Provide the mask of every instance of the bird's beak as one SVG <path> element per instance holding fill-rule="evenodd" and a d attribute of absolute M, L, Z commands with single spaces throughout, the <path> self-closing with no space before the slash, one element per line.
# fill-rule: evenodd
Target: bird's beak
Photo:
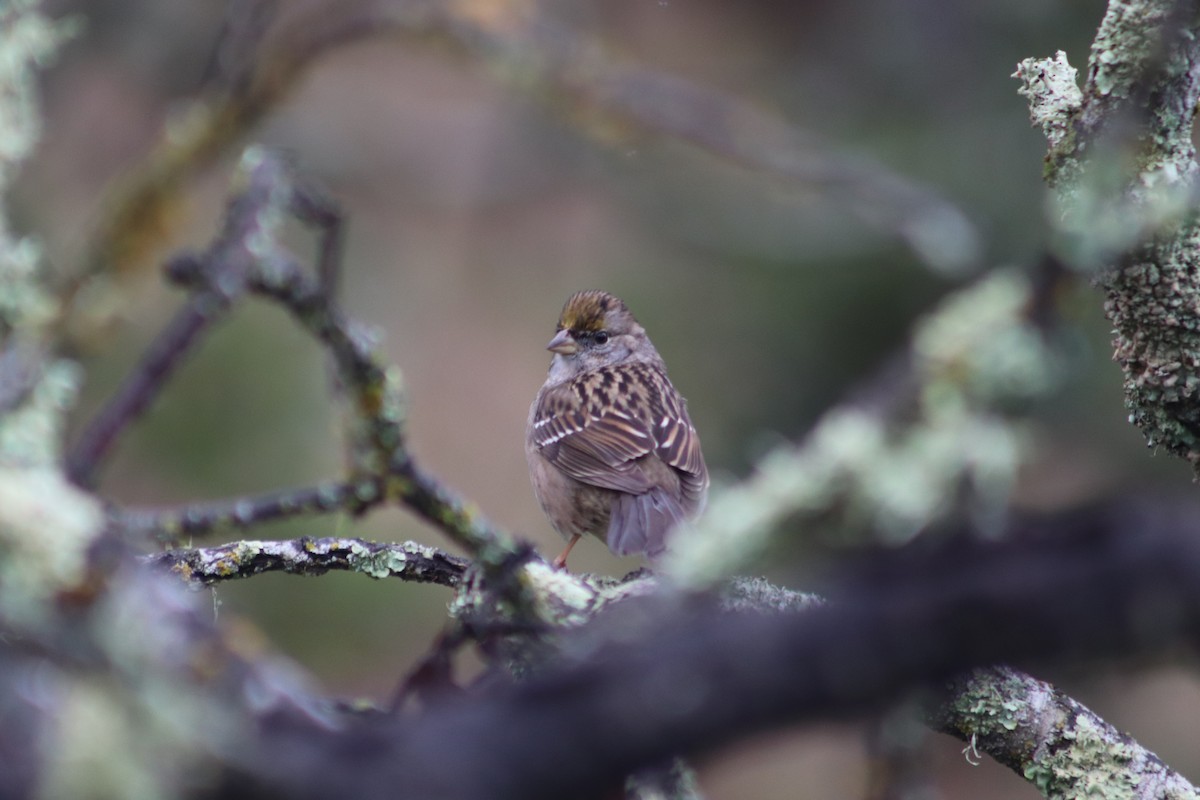
<path fill-rule="evenodd" d="M 547 350 L 556 353 L 564 355 L 572 355 L 579 351 L 579 347 L 575 340 L 570 336 L 570 331 L 565 329 L 557 332 L 547 346 Z"/>

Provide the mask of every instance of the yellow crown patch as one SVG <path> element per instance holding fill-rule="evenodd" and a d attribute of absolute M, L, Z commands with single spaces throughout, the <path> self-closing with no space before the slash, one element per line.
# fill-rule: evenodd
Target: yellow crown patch
<path fill-rule="evenodd" d="M 579 292 L 568 299 L 561 313 L 558 326 L 559 330 L 595 332 L 604 329 L 607 315 L 616 310 L 628 312 L 622 301 L 618 298 L 604 291 L 588 290 Z"/>

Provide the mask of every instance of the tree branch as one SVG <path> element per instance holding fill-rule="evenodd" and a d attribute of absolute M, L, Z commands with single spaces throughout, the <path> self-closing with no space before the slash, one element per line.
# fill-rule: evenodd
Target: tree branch
<path fill-rule="evenodd" d="M 1123 368 L 1126 404 L 1151 447 L 1161 447 L 1185 459 L 1200 471 L 1200 355 L 1200 233 L 1193 208 L 1198 170 L 1191 138 L 1195 112 L 1200 96 L 1200 15 L 1193 3 L 1174 0 L 1112 1 L 1093 44 L 1087 80 L 1081 93 L 1074 85 L 1073 73 L 1061 52 L 1055 60 L 1026 59 L 1016 70 L 1034 109 L 1034 119 L 1050 137 L 1046 179 L 1055 190 L 1061 212 L 1059 249 L 1067 260 L 1085 270 L 1106 267 L 1098 279 L 1106 294 L 1105 311 L 1115 327 L 1114 357 Z"/>
<path fill-rule="evenodd" d="M 207 252 L 175 258 L 167 265 L 170 278 L 194 292 L 188 305 L 149 350 L 140 367 L 81 436 L 68 461 L 75 480 L 86 483 L 119 434 L 165 385 L 173 370 L 209 322 L 247 290 L 280 304 L 329 351 L 355 411 L 349 430 L 352 474 L 347 480 L 306 489 L 170 510 L 115 512 L 116 521 L 129 532 L 192 533 L 228 525 L 239 526 L 295 514 L 343 510 L 358 513 L 381 502 L 397 500 L 437 526 L 490 569 L 503 573 L 532 552 L 508 533 L 495 526 L 415 462 L 405 446 L 405 406 L 397 370 L 384 364 L 376 350 L 374 336 L 339 311 L 333 294 L 337 283 L 340 213 L 319 195 L 296 187 L 281 160 L 259 148 L 249 148 L 241 162 L 246 188 L 230 201 L 221 233 Z M 276 232 L 287 213 L 295 213 L 323 230 L 316 278 L 310 278 L 281 243 Z"/>
<path fill-rule="evenodd" d="M 620 605 L 574 635 L 563 634 L 565 656 L 520 683 L 485 689 L 413 717 L 386 720 L 339 736 L 267 724 L 260 779 L 312 797 L 349 793 L 365 798 L 389 796 L 401 784 L 415 796 L 521 798 L 599 796 L 622 776 L 680 754 L 697 755 L 744 736 L 803 720 L 844 716 L 889 704 L 979 666 L 998 663 L 1058 662 L 1155 651 L 1200 636 L 1200 533 L 1193 508 L 1170 517 L 1152 508 L 1116 506 L 1025 522 L 1008 543 L 985 543 L 961 538 L 940 549 L 917 544 L 853 565 L 832 583 L 830 605 L 797 613 L 714 613 L 710 604 L 666 595 Z M 1046 757 L 1025 763 L 1028 779 L 1061 786 L 1119 772 L 1121 781 L 1132 781 L 1129 742 L 1114 745 L 1109 762 L 1096 761 L 1096 739 L 1076 740 L 1080 752 L 1057 762 Z M 1087 756 L 1102 771 L 1083 777 L 1074 758 Z M 1076 736 L 1092 731 L 1076 712 Z M 1187 787 L 1177 775 L 1161 772 L 1173 785 Z M 1152 755 L 1136 756 L 1152 766 Z"/>
<path fill-rule="evenodd" d="M 1125 797 L 1152 800 L 1195 798 L 1199 790 L 1133 739 L 1100 718 L 1097 714 L 1048 684 L 1005 666 L 975 670 L 950 682 L 949 699 L 929 711 L 928 721 L 932 728 L 960 739 L 1031 781 L 1046 798 L 1089 796 L 1093 787 L 1106 787 L 1110 792 L 1119 788 Z"/>
<path fill-rule="evenodd" d="M 257 238 L 271 238 L 270 228 L 278 224 L 287 208 L 288 198 L 279 191 L 284 182 L 281 165 L 271 158 L 245 165 L 246 188 L 230 202 L 221 232 L 202 259 L 208 278 L 157 338 L 115 394 L 88 424 L 66 457 L 66 474 L 78 486 L 93 487 L 95 472 L 123 430 L 146 410 L 205 331 L 217 320 L 225 315 L 233 304 L 245 291 L 250 275 L 256 267 L 251 241 Z M 177 264 L 172 268 L 177 271 L 184 268 Z"/>
<path fill-rule="evenodd" d="M 246 529 L 262 523 L 315 514 L 345 511 L 360 512 L 382 501 L 382 481 L 370 478 L 352 482 L 327 482 L 313 486 L 216 501 L 161 508 L 119 508 L 110 512 L 115 524 L 121 529 L 136 537 L 152 537 L 165 542 L 177 542 L 187 537 L 207 535 L 215 532 Z"/>
<path fill-rule="evenodd" d="M 332 570 L 358 572 L 377 579 L 391 577 L 407 581 L 436 584 L 456 589 L 468 564 L 465 560 L 417 543 L 380 543 L 354 538 L 305 538 L 296 540 L 274 541 L 241 541 L 218 547 L 173 550 L 143 557 L 143 562 L 157 569 L 170 570 L 192 585 L 211 585 L 225 581 L 246 578 L 266 572 L 283 572 L 299 575 L 320 575 Z"/>

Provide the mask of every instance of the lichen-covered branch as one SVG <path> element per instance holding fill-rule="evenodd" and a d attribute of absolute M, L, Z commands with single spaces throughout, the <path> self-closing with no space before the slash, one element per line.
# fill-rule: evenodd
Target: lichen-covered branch
<path fill-rule="evenodd" d="M 960 536 L 953 546 L 893 548 L 847 566 L 830 580 L 829 603 L 797 613 L 716 612 L 709 600 L 658 593 L 618 605 L 588 625 L 561 634 L 560 654 L 517 683 L 494 682 L 466 701 L 441 703 L 414 717 L 395 718 L 355 731 L 352 745 L 340 736 L 270 725 L 266 736 L 274 757 L 263 760 L 269 786 L 308 786 L 317 794 L 339 791 L 366 798 L 391 796 L 400 780 L 413 794 L 449 797 L 540 798 L 601 794 L 620 777 L 681 753 L 700 754 L 746 735 L 807 719 L 839 717 L 893 704 L 975 667 L 998 663 L 1043 662 L 1155 652 L 1192 640 L 1200 629 L 1200 550 L 1194 505 L 1164 516 L 1159 508 L 1118 506 L 1027 520 L 1006 541 L 984 542 Z M 1114 760 L 1097 761 L 1088 721 L 1075 727 L 1077 739 L 1062 738 L 1060 746 L 1079 746 L 1052 780 L 1079 786 L 1126 785 L 1135 781 L 1138 755 L 1118 746 Z M 1025 777 L 1045 786 L 1057 764 L 1046 759 Z M 1170 608 L 1169 613 L 1144 614 L 1150 588 Z M 1088 777 L 1077 773 L 1080 762 L 1098 767 Z M 445 770 L 439 764 L 472 764 L 472 769 Z"/>
<path fill-rule="evenodd" d="M 681 585 L 698 589 L 739 571 L 768 545 L 784 519 L 834 517 L 842 522 L 841 537 L 853 537 L 855 523 L 873 537 L 896 543 L 912 538 L 952 510 L 952 496 L 966 497 L 976 518 L 999 526 L 1017 471 L 1025 458 L 1026 442 L 1020 418 L 1002 412 L 1054 391 L 1062 377 L 1061 354 L 1043 315 L 1041 294 L 1053 285 L 1012 270 L 993 272 L 947 298 L 918 324 L 901 366 L 899 379 L 889 375 L 886 408 L 850 401 L 827 411 L 800 445 L 780 447 L 760 460 L 754 473 L 739 484 L 715 492 L 703 518 L 676 533 L 662 564 L 666 574 Z"/>
<path fill-rule="evenodd" d="M 352 538 L 337 537 L 262 541 L 245 540 L 218 547 L 173 550 L 145 557 L 143 561 L 154 568 L 170 570 L 190 584 L 209 585 L 268 572 L 283 572 L 300 575 L 320 575 L 332 570 L 358 572 L 376 579 L 392 577 L 413 582 L 432 583 L 453 588 L 458 586 L 467 565 L 465 560 L 417 543 L 381 543 Z"/>
<path fill-rule="evenodd" d="M 928 721 L 933 728 L 963 740 L 975 751 L 989 755 L 1031 782 L 1045 797 L 1081 797 L 1096 794 L 1140 800 L 1196 800 L 1198 789 L 1127 734 L 1122 733 L 1091 710 L 1046 683 L 1007 667 L 994 667 L 974 671 L 950 682 L 949 698 L 929 710 Z"/>
<path fill-rule="evenodd" d="M 1191 208 L 1197 187 L 1197 165 L 1191 137 L 1200 88 L 1200 13 L 1192 3 L 1167 0 L 1112 0 L 1093 44 L 1086 83 L 1080 92 L 1061 52 L 1055 59 L 1026 59 L 1016 72 L 1031 103 L 1034 119 L 1051 139 L 1046 174 L 1059 202 L 1059 249 L 1076 267 L 1101 271 L 1096 279 L 1105 293 L 1105 310 L 1116 330 L 1114 357 L 1124 371 L 1124 388 L 1131 421 L 1143 431 L 1150 447 L 1161 447 L 1200 468 L 1200 234 Z"/>
<path fill-rule="evenodd" d="M 1051 685 L 1007 666 L 976 669 L 952 680 L 925 705 L 924 722 L 934 730 L 962 739 L 975 754 L 989 756 L 1031 782 L 1046 797 L 1086 796 L 1089 787 L 1120 788 L 1122 797 L 1140 800 L 1196 800 L 1199 790 L 1129 735 L 1116 729 L 1095 713 Z M 737 610 L 777 611 L 802 610 L 825 605 L 825 601 L 813 595 L 802 595 L 759 579 L 738 578 L 726 587 L 727 607 Z"/>
<path fill-rule="evenodd" d="M 168 264 L 168 276 L 194 293 L 186 307 L 149 350 L 141 364 L 81 436 L 67 463 L 75 482 L 87 483 L 121 432 L 166 384 L 174 368 L 198 341 L 198 334 L 247 291 L 282 305 L 332 356 L 340 382 L 353 407 L 349 435 L 352 474 L 342 482 L 331 482 L 308 489 L 156 511 L 115 511 L 114 520 L 127 531 L 167 536 L 249 525 L 296 514 L 341 511 L 357 513 L 386 501 L 399 501 L 439 527 L 489 569 L 506 570 L 526 549 L 414 462 L 404 442 L 405 403 L 398 370 L 387 365 L 377 351 L 374 334 L 343 314 L 335 303 L 340 228 L 338 211 L 308 190 L 297 186 L 280 158 L 259 148 L 249 148 L 243 158 L 238 181 L 245 187 L 230 201 L 222 232 L 206 252 L 177 257 Z M 290 212 L 321 227 L 323 234 L 315 277 L 310 277 L 279 240 L 278 229 Z"/>
<path fill-rule="evenodd" d="M 1046 796 L 1070 796 L 1099 781 L 1106 785 L 1127 787 L 1132 798 L 1193 798 L 1194 787 L 1127 735 L 1122 734 L 1091 711 L 1048 684 L 1009 667 L 980 669 L 950 682 L 945 694 L 928 707 L 927 722 L 934 729 L 961 739 L 979 753 L 988 755 L 1028 779 Z M 286 541 L 245 541 L 219 547 L 172 551 L 144 558 L 148 566 L 172 571 L 191 584 L 208 585 L 270 571 L 313 576 L 331 570 L 357 571 L 375 578 L 391 577 L 458 587 L 467 563 L 432 548 L 412 543 L 383 544 L 354 539 L 330 538 Z M 761 579 L 738 578 L 723 589 L 723 608 L 740 612 L 792 612 L 826 605 L 821 599 L 773 585 Z M 607 580 L 593 586 L 589 601 L 558 620 L 563 624 L 578 625 L 607 604 L 632 597 L 653 595 L 652 585 L 643 578 L 632 583 Z M 678 796 L 688 796 L 677 784 L 682 780 L 678 765 L 668 772 L 651 771 L 639 774 L 637 788 L 629 789 L 636 798 L 666 780 Z M 501 619 L 482 619 L 479 607 L 461 597 L 457 602 L 460 616 L 470 607 L 470 618 L 475 626 L 501 628 Z M 541 579 L 555 576 L 549 571 Z"/>
<path fill-rule="evenodd" d="M 252 280 L 252 290 L 283 305 L 301 325 L 329 351 L 355 411 L 350 434 L 352 464 L 357 473 L 350 480 L 360 484 L 366 479 L 377 478 L 383 481 L 382 499 L 399 501 L 442 530 L 488 567 L 499 567 L 507 563 L 521 547 L 512 535 L 489 522 L 481 513 L 424 470 L 413 459 L 406 446 L 404 428 L 406 408 L 398 369 L 385 365 L 377 351 L 373 335 L 341 313 L 320 280 L 308 277 L 282 247 L 266 254 Z"/>

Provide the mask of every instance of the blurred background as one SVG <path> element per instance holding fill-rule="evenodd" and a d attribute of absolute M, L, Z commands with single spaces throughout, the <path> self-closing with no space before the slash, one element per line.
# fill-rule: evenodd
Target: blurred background
<path fill-rule="evenodd" d="M 289 150 L 302 172 L 326 186 L 346 214 L 344 305 L 349 314 L 376 327 L 408 387 L 412 447 L 425 465 L 480 505 L 487 515 L 552 555 L 562 546 L 532 499 L 522 449 L 526 411 L 549 363 L 545 348 L 564 298 L 580 288 L 604 288 L 621 295 L 648 330 L 689 403 L 717 484 L 735 481 L 774 443 L 801 437 L 815 419 L 905 341 L 912 322 L 964 278 L 932 271 L 899 239 L 817 188 L 786 187 L 681 142 L 627 132 L 599 138 L 473 63 L 434 47 L 380 36 L 334 48 L 314 62 L 289 97 L 253 130 L 250 139 Z M 606 0 L 556 4 L 555 14 L 611 55 L 724 92 L 809 133 L 820 149 L 884 166 L 944 195 L 978 226 L 986 265 L 1032 265 L 1045 245 L 1044 139 L 1032 128 L 1012 74 L 1018 59 L 1064 51 L 1081 70 L 1106 4 L 1100 0 L 887 0 L 723 3 L 712 0 Z M 343 462 L 322 354 L 279 310 L 249 301 L 211 335 L 142 422 L 125 438 L 101 482 L 102 493 L 129 505 L 159 505 L 257 492 L 337 476 Z M 141 161 L 205 83 L 226 8 L 211 0 L 66 0 L 45 4 L 54 14 L 78 16 L 81 30 L 44 77 L 46 129 L 40 152 L 23 174 L 12 214 L 19 225 L 43 239 L 56 274 L 78 273 L 111 183 Z M 443 589 L 332 574 L 319 579 L 267 576 L 216 590 L 220 614 L 250 618 L 337 696 L 386 698 L 441 626 L 450 596 Z M 1194 492 L 1186 463 L 1153 456 L 1126 421 L 1099 295 L 1084 291 L 1071 302 L 1073 372 L 1061 393 L 1035 410 L 1030 426 L 1037 453 L 1019 488 L 1017 503 L 1051 510 L 1126 490 Z M 701 764 L 702 785 L 712 798 L 861 797 L 865 791 L 865 723 L 810 726 L 744 743 Z M 1046 675 L 1195 781 L 1200 780 L 1200 679 L 1180 668 L 1138 663 L 1084 675 Z M 149 269 L 126 279 L 122 304 L 80 355 L 89 377 L 77 424 L 109 393 L 182 300 Z M 956 740 L 930 736 L 929 749 L 945 797 L 1034 797 L 1032 786 L 988 760 L 969 767 Z M 159 256 L 211 240 L 240 147 L 235 147 L 185 190 L 187 203 Z M 256 538 L 346 535 L 449 544 L 406 513 L 389 509 L 360 520 L 316 519 L 272 526 Z M 573 551 L 571 569 L 621 575 L 639 565 L 614 559 L 594 540 Z M 312 253 L 312 239 L 297 231 L 296 252 Z"/>

